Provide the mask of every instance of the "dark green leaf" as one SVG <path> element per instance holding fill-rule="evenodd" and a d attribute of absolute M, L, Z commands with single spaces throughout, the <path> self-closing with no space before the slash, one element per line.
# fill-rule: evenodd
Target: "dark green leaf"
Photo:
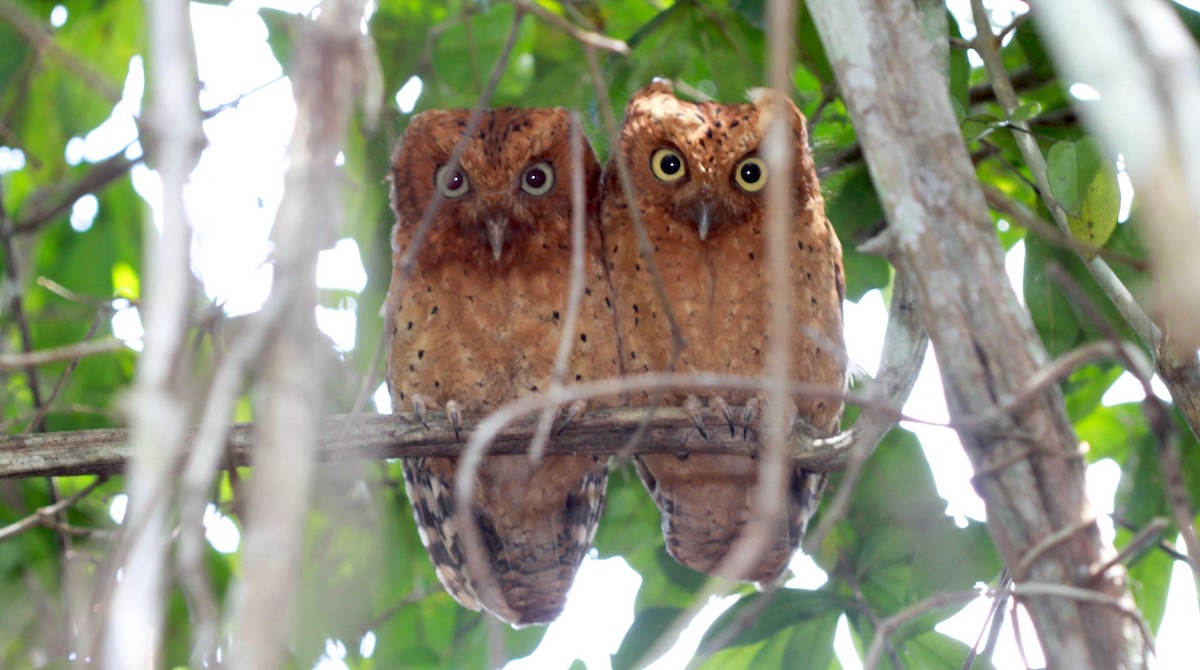
<path fill-rule="evenodd" d="M 617 651 L 612 657 L 612 670 L 629 670 L 640 667 L 639 661 L 645 662 L 653 659 L 645 658 L 646 654 L 658 643 L 660 639 L 670 628 L 683 610 L 676 608 L 654 607 L 639 612 Z"/>

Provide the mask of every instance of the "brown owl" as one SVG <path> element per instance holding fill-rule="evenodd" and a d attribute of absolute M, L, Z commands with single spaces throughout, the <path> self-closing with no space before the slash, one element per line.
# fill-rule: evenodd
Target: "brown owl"
<path fill-rule="evenodd" d="M 388 348 L 387 377 L 395 408 L 412 407 L 423 422 L 427 408 L 443 408 L 457 427 L 480 418 L 502 404 L 549 387 L 565 315 L 570 279 L 572 170 L 569 115 L 562 109 L 504 109 L 485 111 L 456 168 L 449 167 L 452 152 L 468 124 L 470 111 L 430 111 L 414 117 L 391 160 L 391 202 L 398 219 L 393 232 L 394 270 L 386 307 Z M 443 585 L 465 608 L 485 609 L 504 621 L 519 625 L 549 622 L 558 616 L 580 563 L 591 546 L 602 508 L 607 479 L 607 463 L 591 456 L 546 458 L 536 467 L 524 456 L 489 456 L 482 462 L 470 508 L 489 562 L 491 590 L 470 579 L 461 534 L 453 521 L 455 457 L 404 459 L 405 480 L 421 536 Z M 618 375 L 618 367 L 609 284 L 598 230 L 599 166 L 585 139 L 582 167 L 588 203 L 585 288 L 567 379 L 579 382 Z M 417 254 L 411 276 L 404 282 L 399 262 L 435 193 L 444 199 Z"/>
<path fill-rule="evenodd" d="M 753 104 L 688 103 L 677 99 L 668 83 L 657 81 L 638 92 L 628 104 L 620 138 L 636 192 L 636 202 L 628 203 L 611 162 L 605 178 L 602 227 L 613 288 L 624 373 L 632 375 L 665 370 L 673 341 L 644 258 L 639 253 L 629 207 L 640 210 L 667 293 L 686 340 L 677 371 L 763 376 L 768 347 L 768 272 L 765 262 L 765 186 L 772 177 L 758 153 L 767 123 Z M 791 340 L 794 378 L 836 387 L 845 385 L 842 320 L 844 285 L 840 244 L 827 218 L 808 147 L 804 116 L 792 105 L 794 218 L 788 247 L 795 330 Z M 680 563 L 713 575 L 752 514 L 759 461 L 749 456 L 649 454 L 636 458 L 637 471 L 659 507 L 668 550 Z M 765 582 L 781 575 L 797 548 L 824 486 L 824 476 L 795 467 L 789 482 L 786 526 L 778 527 L 774 541 L 749 573 L 723 576 Z M 798 415 L 821 431 L 834 432 L 839 423 L 843 403 L 825 399 L 796 397 Z M 711 394 L 709 404 L 723 412 L 732 432 L 750 424 L 754 411 L 735 420 L 728 405 L 762 405 L 754 393 Z M 704 433 L 696 397 L 668 393 L 665 401 L 684 405 Z M 650 393 L 632 395 L 632 404 L 648 404 Z"/>

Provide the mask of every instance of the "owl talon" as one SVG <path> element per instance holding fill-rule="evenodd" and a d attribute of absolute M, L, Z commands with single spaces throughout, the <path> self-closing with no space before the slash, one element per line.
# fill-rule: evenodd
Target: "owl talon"
<path fill-rule="evenodd" d="M 413 395 L 411 401 L 413 412 L 416 417 L 425 429 L 429 431 L 429 426 L 426 419 L 427 408 L 430 402 L 428 399 L 421 395 Z"/>
<path fill-rule="evenodd" d="M 751 424 L 756 423 L 760 424 L 757 429 L 761 435 L 767 435 L 767 429 L 765 423 L 769 414 L 767 410 L 769 402 L 765 396 L 760 395 L 748 400 L 742 415 L 744 434 L 744 438 L 749 440 L 749 432 Z M 788 397 L 785 402 L 786 436 L 790 436 L 794 430 L 799 417 L 799 409 L 793 398 Z"/>
<path fill-rule="evenodd" d="M 570 405 L 565 416 L 555 432 L 555 435 L 560 435 L 575 418 L 581 414 L 587 405 L 586 400 L 577 400 Z"/>
<path fill-rule="evenodd" d="M 694 395 L 688 395 L 685 400 L 682 406 L 689 416 L 693 424 L 704 439 L 708 440 L 708 435 L 704 426 L 701 411 L 701 404 L 698 398 Z"/>
<path fill-rule="evenodd" d="M 726 400 L 721 395 L 715 395 L 711 397 L 710 404 L 718 409 L 725 419 L 730 430 L 731 438 L 736 437 L 736 425 L 732 410 Z"/>
<path fill-rule="evenodd" d="M 456 442 L 460 437 L 460 432 L 462 428 L 462 421 L 460 407 L 458 401 L 450 400 L 445 403 L 445 409 L 447 416 L 450 420 L 454 429 Z"/>
<path fill-rule="evenodd" d="M 743 439 L 748 440 L 751 426 L 759 412 L 760 402 L 757 397 L 753 397 L 746 402 L 741 415 L 741 420 L 743 432 Z"/>

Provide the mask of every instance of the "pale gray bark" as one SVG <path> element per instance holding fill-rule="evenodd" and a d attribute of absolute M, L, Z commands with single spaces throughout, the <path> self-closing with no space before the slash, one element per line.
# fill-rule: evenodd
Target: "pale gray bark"
<path fill-rule="evenodd" d="M 915 300 L 937 354 L 952 419 L 989 413 L 1013 396 L 1048 363 L 1048 356 L 1005 276 L 1002 253 L 930 45 L 923 37 L 915 7 L 910 0 L 809 0 L 810 7 L 857 130 L 869 168 L 890 223 L 881 246 L 914 289 Z M 1142 668 L 1142 641 L 1136 621 L 1118 608 L 1067 595 L 1084 589 L 1117 605 L 1127 605 L 1128 596 L 1120 570 L 1111 570 L 1089 584 L 1078 582 L 1090 566 L 1112 554 L 1092 523 L 1031 557 L 1031 550 L 1058 531 L 1094 518 L 1084 492 L 1084 463 L 1057 386 L 1044 387 L 1020 412 L 1001 413 L 993 425 L 958 431 L 976 471 L 975 486 L 986 502 L 991 534 L 1007 566 L 1028 565 L 1027 574 L 1016 575 L 1017 582 L 1057 585 L 1076 589 L 1027 591 L 1021 602 L 1029 609 L 1051 668 Z"/>

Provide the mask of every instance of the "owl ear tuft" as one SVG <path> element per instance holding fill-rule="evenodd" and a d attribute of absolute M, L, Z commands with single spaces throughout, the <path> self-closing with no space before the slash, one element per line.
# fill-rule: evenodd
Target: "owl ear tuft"
<path fill-rule="evenodd" d="M 757 106 L 764 106 L 773 94 L 772 89 L 764 87 L 755 87 L 746 90 L 746 98 L 753 104 Z"/>
<path fill-rule="evenodd" d="M 673 85 L 670 79 L 665 77 L 655 76 L 649 84 L 639 91 L 638 95 L 653 93 L 664 93 L 674 95 L 674 90 Z"/>

